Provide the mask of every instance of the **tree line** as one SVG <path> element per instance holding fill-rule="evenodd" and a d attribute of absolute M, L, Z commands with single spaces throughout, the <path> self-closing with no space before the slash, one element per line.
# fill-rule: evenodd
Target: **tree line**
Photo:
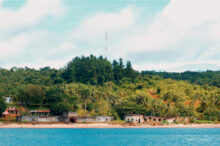
<path fill-rule="evenodd" d="M 208 71 L 195 72 L 189 71 L 178 73 L 169 72 L 165 72 L 147 71 L 142 71 L 142 74 L 145 75 L 157 75 L 164 78 L 170 78 L 176 80 L 183 80 L 191 82 L 189 83 L 194 83 L 200 85 L 204 85 L 215 86 L 219 88 L 220 88 L 220 71 L 214 71 L 206 70 Z"/>

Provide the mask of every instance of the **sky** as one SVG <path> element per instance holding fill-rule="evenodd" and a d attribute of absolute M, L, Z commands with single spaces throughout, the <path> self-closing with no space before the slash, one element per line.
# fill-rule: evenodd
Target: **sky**
<path fill-rule="evenodd" d="M 91 54 L 98 56 L 102 55 L 110 60 L 122 58 L 126 61 L 130 60 L 134 68 L 139 71 L 144 70 L 167 71 L 172 72 L 214 70 L 220 70 L 220 0 L 0 0 L 0 67 L 6 68 L 10 68 L 14 66 L 19 67 L 41 68 L 47 66 L 54 68 L 59 68 L 63 67 L 73 58 L 77 56 L 87 56 Z"/>

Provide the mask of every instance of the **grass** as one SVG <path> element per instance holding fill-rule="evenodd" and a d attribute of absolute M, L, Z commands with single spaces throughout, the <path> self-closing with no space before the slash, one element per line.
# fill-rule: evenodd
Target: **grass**
<path fill-rule="evenodd" d="M 205 123 L 208 124 L 214 124 L 215 122 L 214 121 L 202 120 L 193 120 L 192 123 L 196 123 L 201 124 Z"/>
<path fill-rule="evenodd" d="M 126 121 L 120 120 L 115 120 L 110 123 L 114 124 L 126 124 Z"/>
<path fill-rule="evenodd" d="M 166 119 L 165 121 L 164 119 L 163 124 L 169 124 L 169 123 Z"/>

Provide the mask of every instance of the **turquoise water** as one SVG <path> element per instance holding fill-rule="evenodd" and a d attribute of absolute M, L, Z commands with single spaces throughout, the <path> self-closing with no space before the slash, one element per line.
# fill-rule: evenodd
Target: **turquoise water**
<path fill-rule="evenodd" d="M 54 146 L 83 145 L 87 146 L 91 145 L 98 146 L 103 146 L 107 145 L 111 146 L 126 145 L 138 146 L 147 145 L 165 145 L 169 146 L 174 145 L 211 145 L 216 146 L 220 145 L 220 129 L 218 128 L 207 129 L 193 128 L 150 128 L 148 129 L 0 129 L 0 146 L 39 146 Z"/>

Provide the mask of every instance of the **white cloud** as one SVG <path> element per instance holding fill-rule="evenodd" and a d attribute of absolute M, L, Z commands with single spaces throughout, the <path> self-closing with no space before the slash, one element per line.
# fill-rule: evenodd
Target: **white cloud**
<path fill-rule="evenodd" d="M 20 35 L 13 38 L 13 39 L 1 42 L 0 43 L 0 56 L 1 60 L 3 59 L 7 59 L 11 58 L 16 57 L 17 53 L 18 53 L 22 52 L 24 48 L 27 44 L 27 37 L 24 35 Z"/>
<path fill-rule="evenodd" d="M 220 62 L 216 61 L 212 63 L 212 57 L 215 56 L 215 58 L 220 57 L 220 55 L 217 55 L 219 49 L 220 43 L 220 10 L 219 8 L 220 4 L 220 0 L 172 0 L 163 10 L 160 14 L 157 15 L 150 25 L 143 27 L 139 27 L 139 24 L 133 27 L 138 27 L 143 31 L 138 31 L 130 35 L 130 37 L 123 40 L 114 45 L 114 51 L 121 49 L 117 54 L 119 55 L 126 56 L 133 56 L 130 54 L 136 55 L 134 61 L 138 58 L 141 53 L 142 56 L 142 61 L 140 61 L 148 66 L 148 69 L 165 69 L 171 70 L 177 66 L 182 66 L 191 64 L 202 64 L 213 63 L 220 66 Z M 159 64 L 153 59 L 149 61 L 148 56 L 149 53 L 154 56 Z M 167 56 L 175 58 L 173 59 L 167 58 Z M 144 58 L 144 54 L 147 56 Z M 156 55 L 160 53 L 160 56 Z M 121 52 L 122 54 L 118 54 Z"/>
<path fill-rule="evenodd" d="M 64 8 L 62 5 L 61 0 L 27 0 L 27 2 L 21 7 L 17 10 L 15 10 L 7 8 L 2 7 L 0 10 L 0 22 L 1 20 L 0 27 L 0 33 L 4 33 L 2 32 L 8 33 L 16 30 L 22 28 L 29 27 L 35 25 L 46 16 L 50 16 L 48 15 L 55 16 L 60 16 L 64 10 Z M 1 6 L 1 2 L 0 4 Z"/>
<path fill-rule="evenodd" d="M 23 67 L 27 66 L 31 68 L 40 68 L 45 66 L 49 66 L 57 68 L 63 67 L 68 61 L 70 61 L 73 56 L 74 52 L 76 54 L 77 51 L 74 45 L 69 42 L 66 42 L 62 35 L 59 35 L 54 32 L 46 31 L 30 31 L 32 32 L 27 32 L 20 35 L 16 37 L 11 40 L 3 42 L 0 42 L 1 49 L 0 58 L 1 60 L 5 62 L 3 67 L 9 68 L 14 66 Z"/>
<path fill-rule="evenodd" d="M 35 26 L 48 16 L 53 16 L 53 18 L 59 17 L 64 13 L 65 7 L 62 2 L 62 0 L 27 0 L 19 9 L 5 8 L 2 6 L 3 0 L 0 0 L 0 59 L 1 65 L 7 65 L 11 66 L 11 65 L 15 66 L 22 63 L 39 63 L 37 59 L 42 60 L 42 58 L 50 60 L 48 56 L 55 57 L 62 51 L 59 49 L 64 49 L 65 45 L 57 49 L 57 45 L 59 45 L 63 42 L 59 42 L 63 36 L 54 32 L 47 31 L 43 30 L 34 30 L 32 26 Z M 55 60 L 58 58 L 54 58 Z"/>
<path fill-rule="evenodd" d="M 112 34 L 110 33 L 120 32 L 127 29 L 134 24 L 136 16 L 138 15 L 138 12 L 134 12 L 134 8 L 128 7 L 123 9 L 119 12 L 108 13 L 102 12 L 98 12 L 95 15 L 91 16 L 83 21 L 75 28 L 74 29 L 72 33 L 72 37 L 75 39 L 87 41 L 99 41 L 101 37 L 103 39 L 106 32 Z"/>
<path fill-rule="evenodd" d="M 38 69 L 43 68 L 47 66 L 51 67 L 52 68 L 57 68 L 57 69 L 64 66 L 65 65 L 72 59 L 71 57 L 68 57 L 60 59 L 48 60 L 44 59 L 40 59 L 34 62 L 30 62 L 29 64 L 29 62 L 19 63 L 16 64 L 16 67 L 24 67 L 22 68 L 26 67 Z M 15 64 L 13 63 L 8 63 L 3 66 L 3 67 L 7 69 L 9 69 L 15 66 Z"/>
<path fill-rule="evenodd" d="M 140 71 L 147 70 L 165 71 L 176 72 L 182 72 L 190 70 L 193 71 L 211 70 L 216 69 L 214 70 L 219 70 L 220 66 L 219 61 L 220 63 L 220 59 L 216 60 L 210 61 L 195 61 L 197 62 L 191 61 L 173 62 L 164 62 L 156 63 L 138 64 L 134 64 L 134 68 Z"/>

